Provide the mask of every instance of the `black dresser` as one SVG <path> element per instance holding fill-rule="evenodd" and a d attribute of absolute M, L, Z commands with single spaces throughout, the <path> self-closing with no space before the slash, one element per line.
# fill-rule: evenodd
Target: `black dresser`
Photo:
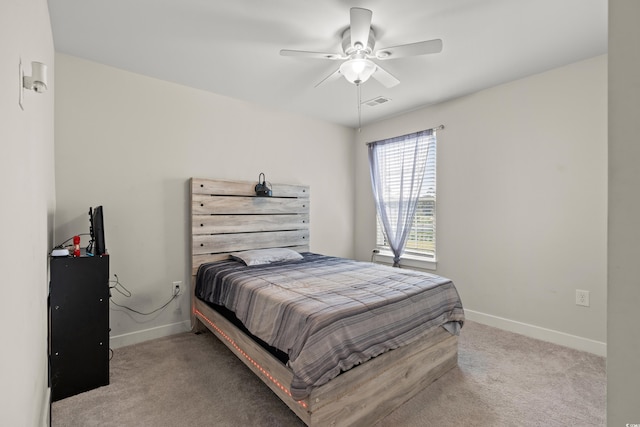
<path fill-rule="evenodd" d="M 49 323 L 50 384 L 52 389 L 52 401 L 56 401 L 76 394 L 109 384 L 109 256 L 51 257 L 50 262 Z"/>

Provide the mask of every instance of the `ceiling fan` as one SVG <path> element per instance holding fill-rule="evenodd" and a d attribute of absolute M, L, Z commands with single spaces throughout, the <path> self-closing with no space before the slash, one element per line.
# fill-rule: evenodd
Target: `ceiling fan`
<path fill-rule="evenodd" d="M 350 27 L 345 30 L 342 35 L 342 45 L 343 53 L 328 53 L 282 49 L 279 53 L 283 56 L 296 56 L 320 59 L 339 60 L 345 60 L 338 69 L 317 84 L 316 87 L 325 82 L 335 80 L 342 76 L 349 82 L 358 86 L 367 81 L 371 76 L 385 86 L 389 88 L 399 84 L 399 80 L 370 59 L 384 60 L 442 52 L 442 39 L 436 39 L 395 46 L 374 51 L 376 39 L 374 31 L 371 27 L 372 11 L 355 7 L 350 9 Z"/>

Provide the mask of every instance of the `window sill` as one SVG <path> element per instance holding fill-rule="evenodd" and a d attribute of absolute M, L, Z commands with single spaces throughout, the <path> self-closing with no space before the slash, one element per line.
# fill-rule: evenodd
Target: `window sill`
<path fill-rule="evenodd" d="M 437 268 L 437 261 L 435 260 L 417 256 L 404 254 L 401 258 L 400 263 L 401 267 L 435 271 Z M 373 261 L 391 265 L 393 264 L 393 254 L 389 251 L 382 250 L 378 253 L 373 255 Z"/>

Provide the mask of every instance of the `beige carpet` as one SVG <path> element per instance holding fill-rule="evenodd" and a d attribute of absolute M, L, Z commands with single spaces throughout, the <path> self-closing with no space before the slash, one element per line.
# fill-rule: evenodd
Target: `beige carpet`
<path fill-rule="evenodd" d="M 454 369 L 378 423 L 378 427 L 398 426 L 605 426 L 605 358 L 539 341 L 468 321 L 462 330 L 459 343 L 459 367 Z M 90 426 L 191 426 L 303 426 L 302 422 L 260 381 L 210 333 L 198 335 L 186 333 L 115 350 L 110 369 L 110 385 L 55 402 L 52 408 L 52 427 Z"/>

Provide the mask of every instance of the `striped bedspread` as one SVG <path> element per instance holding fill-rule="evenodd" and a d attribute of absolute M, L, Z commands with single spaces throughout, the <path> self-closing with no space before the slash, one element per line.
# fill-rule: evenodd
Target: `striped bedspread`
<path fill-rule="evenodd" d="M 344 371 L 384 352 L 410 343 L 431 329 L 442 326 L 452 333 L 457 334 L 464 321 L 464 313 L 457 290 L 449 279 L 426 273 L 304 252 L 304 260 L 249 267 L 240 262 L 231 260 L 203 264 L 199 269 L 196 284 L 196 296 L 205 301 L 224 306 L 231 310 L 252 334 L 288 354 L 293 376 L 290 392 L 296 400 L 307 396 L 312 388 L 323 384 Z"/>

